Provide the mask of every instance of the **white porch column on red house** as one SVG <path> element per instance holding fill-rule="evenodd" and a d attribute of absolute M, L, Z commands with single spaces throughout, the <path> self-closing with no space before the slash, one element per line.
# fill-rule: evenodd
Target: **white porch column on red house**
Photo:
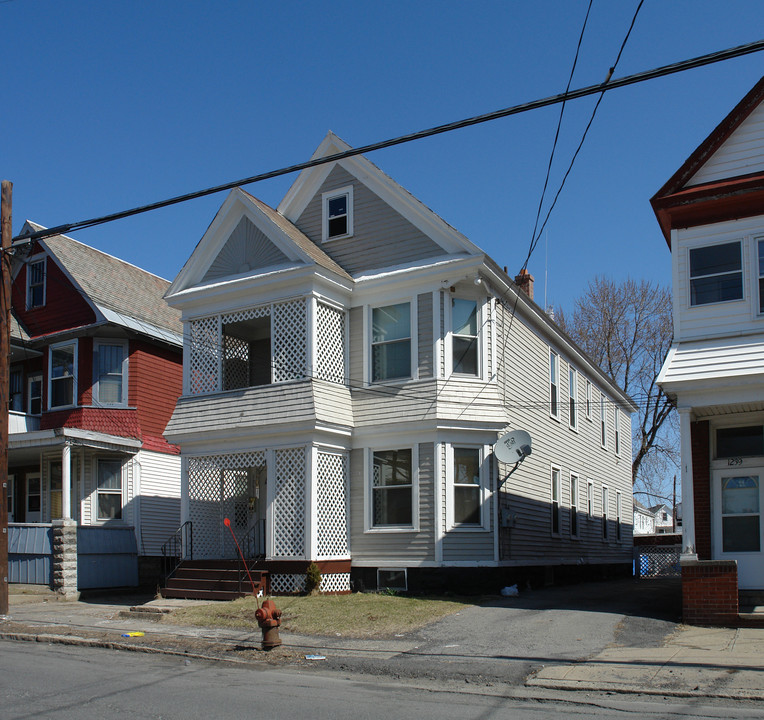
<path fill-rule="evenodd" d="M 63 446 L 62 453 L 62 519 L 67 520 L 71 520 L 71 447 L 69 443 L 65 442 Z"/>
<path fill-rule="evenodd" d="M 680 419 L 681 465 L 682 524 L 682 559 L 689 560 L 697 560 L 695 532 L 695 525 L 693 479 L 692 444 L 692 415 L 691 408 L 678 408 Z"/>

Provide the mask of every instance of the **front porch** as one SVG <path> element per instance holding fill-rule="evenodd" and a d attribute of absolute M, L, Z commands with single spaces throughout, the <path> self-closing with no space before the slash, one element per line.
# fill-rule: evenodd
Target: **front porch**
<path fill-rule="evenodd" d="M 325 592 L 346 592 L 350 590 L 349 508 L 348 502 L 347 455 L 343 452 L 305 445 L 291 448 L 266 448 L 247 452 L 189 457 L 184 458 L 184 516 L 185 536 L 177 539 L 174 549 L 166 545 L 165 555 L 178 557 L 182 576 L 183 562 L 193 561 L 197 568 L 204 560 L 209 566 L 226 560 L 233 567 L 244 559 L 250 571 L 267 573 L 268 589 L 274 594 L 304 592 L 307 566 L 314 560 L 322 570 L 321 590 Z M 168 583 L 168 589 L 179 590 Z"/>

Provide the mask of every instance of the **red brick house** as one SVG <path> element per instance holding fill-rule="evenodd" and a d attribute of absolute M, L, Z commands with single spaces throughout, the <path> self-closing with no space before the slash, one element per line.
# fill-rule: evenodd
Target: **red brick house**
<path fill-rule="evenodd" d="M 12 294 L 12 344 L 10 380 L 8 512 L 11 525 L 10 548 L 11 582 L 48 582 L 57 573 L 49 563 L 51 526 L 62 521 L 78 528 L 77 588 L 138 584 L 138 558 L 160 557 L 162 545 L 178 527 L 180 515 L 180 460 L 178 448 L 164 440 L 163 432 L 182 388 L 182 329 L 177 311 L 168 307 L 162 297 L 170 283 L 139 268 L 63 235 L 15 246 Z M 25 229 L 40 230 L 39 226 L 28 223 Z"/>
<path fill-rule="evenodd" d="M 672 253 L 674 340 L 657 382 L 675 401 L 680 414 L 683 524 L 682 580 L 685 621 L 705 624 L 739 623 L 741 606 L 757 604 L 764 587 L 764 524 L 762 518 L 764 475 L 764 81 L 763 77 L 703 142 L 650 201 Z"/>

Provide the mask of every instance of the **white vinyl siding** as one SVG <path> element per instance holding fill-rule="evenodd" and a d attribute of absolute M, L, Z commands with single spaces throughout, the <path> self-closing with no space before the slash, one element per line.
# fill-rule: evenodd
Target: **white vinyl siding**
<path fill-rule="evenodd" d="M 161 556 L 161 547 L 174 532 L 179 528 L 181 523 L 180 508 L 181 461 L 179 456 L 141 450 L 136 459 L 140 465 L 140 495 L 138 499 L 139 515 L 138 535 L 139 551 L 142 555 Z"/>

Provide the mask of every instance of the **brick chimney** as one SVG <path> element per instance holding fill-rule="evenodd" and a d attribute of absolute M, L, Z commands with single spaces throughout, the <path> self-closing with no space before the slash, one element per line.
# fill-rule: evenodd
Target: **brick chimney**
<path fill-rule="evenodd" d="M 522 291 L 533 301 L 533 295 L 534 277 L 524 268 L 515 278 L 515 282 Z"/>

